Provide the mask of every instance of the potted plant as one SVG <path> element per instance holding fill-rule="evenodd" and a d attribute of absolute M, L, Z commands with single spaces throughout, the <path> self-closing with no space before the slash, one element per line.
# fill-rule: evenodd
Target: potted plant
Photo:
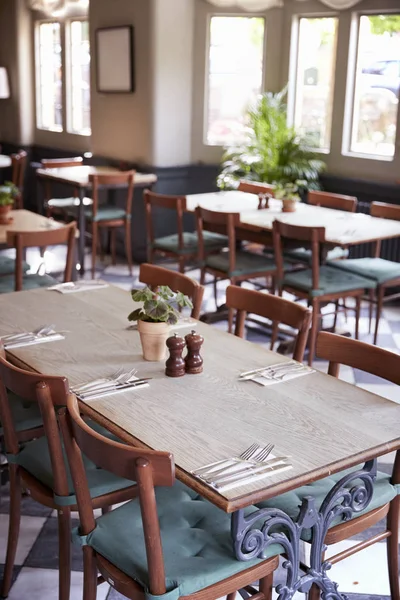
<path fill-rule="evenodd" d="M 150 361 L 160 361 L 165 359 L 166 351 L 166 341 L 168 337 L 171 325 L 176 324 L 179 318 L 179 313 L 176 307 L 186 307 L 193 308 L 191 300 L 181 292 L 175 293 L 167 286 L 160 286 L 154 291 L 148 287 L 138 290 L 134 289 L 131 293 L 134 302 L 143 302 L 142 307 L 134 310 L 128 317 L 128 321 L 137 321 L 143 352 L 144 359 Z"/>
<path fill-rule="evenodd" d="M 19 193 L 18 189 L 13 183 L 9 182 L 5 182 L 5 186 L 0 186 L 0 224 L 8 224 L 10 221 L 9 213 L 14 205 L 14 202 Z"/>
<path fill-rule="evenodd" d="M 282 201 L 282 212 L 295 212 L 297 203 L 301 200 L 300 194 L 299 192 L 302 185 L 307 183 L 302 181 L 298 181 L 295 183 L 277 184 L 275 188 L 275 198 Z"/>

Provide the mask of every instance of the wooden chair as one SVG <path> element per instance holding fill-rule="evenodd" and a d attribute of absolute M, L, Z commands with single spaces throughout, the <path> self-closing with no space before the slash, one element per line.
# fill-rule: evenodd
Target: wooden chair
<path fill-rule="evenodd" d="M 258 208 L 261 209 L 268 207 L 268 199 L 274 197 L 274 186 L 266 183 L 248 181 L 246 180 L 242 180 L 239 182 L 238 191 L 259 195 L 258 196 L 259 200 L 259 204 Z"/>
<path fill-rule="evenodd" d="M 349 272 L 365 277 L 371 278 L 375 283 L 374 289 L 370 289 L 369 302 L 369 329 L 371 332 L 372 314 L 372 308 L 373 304 L 377 304 L 375 319 L 375 326 L 373 342 L 376 346 L 377 343 L 380 319 L 384 303 L 396 299 L 400 297 L 400 293 L 396 293 L 385 295 L 386 289 L 400 286 L 400 263 L 380 258 L 381 250 L 381 239 L 375 243 L 374 256 L 372 257 L 345 260 L 333 265 L 334 266 Z M 400 220 L 400 206 L 386 203 L 376 202 L 371 203 L 370 212 L 371 216 L 385 219 Z"/>
<path fill-rule="evenodd" d="M 325 243 L 325 227 L 305 227 L 291 225 L 274 220 L 273 227 L 274 249 L 277 268 L 279 295 L 285 290 L 300 298 L 305 299 L 312 308 L 312 327 L 310 335 L 309 352 L 309 365 L 312 365 L 315 351 L 316 338 L 321 317 L 321 304 L 335 302 L 343 298 L 354 297 L 356 302 L 355 312 L 356 316 L 355 335 L 358 339 L 358 334 L 361 299 L 366 289 L 370 289 L 374 287 L 372 280 L 328 266 L 320 266 L 320 257 L 321 245 Z M 304 241 L 311 245 L 312 259 L 312 268 L 306 268 L 284 274 L 283 251 L 282 243 L 284 239 Z"/>
<path fill-rule="evenodd" d="M 200 283 L 204 285 L 206 272 L 214 275 L 214 290 L 215 300 L 217 305 L 217 279 L 229 279 L 232 285 L 238 284 L 247 279 L 262 277 L 266 277 L 266 287 L 275 290 L 274 278 L 276 271 L 274 259 L 266 256 L 245 250 L 237 250 L 235 229 L 240 223 L 240 213 L 231 213 L 212 211 L 200 207 L 196 207 L 196 216 L 199 246 L 199 256 L 202 266 Z M 228 251 L 206 256 L 204 237 L 204 227 L 211 226 L 220 226 L 226 231 L 228 239 Z M 229 332 L 232 332 L 233 318 L 233 310 L 229 308 Z"/>
<path fill-rule="evenodd" d="M 71 551 L 71 510 L 77 510 L 75 491 L 64 460 L 63 447 L 58 428 L 55 410 L 55 406 L 65 406 L 69 390 L 68 381 L 62 377 L 47 376 L 22 370 L 12 365 L 0 356 L 0 419 L 3 424 L 6 449 L 9 464 L 10 486 L 10 511 L 9 530 L 6 561 L 1 592 L 1 597 L 7 597 L 10 590 L 19 532 L 21 508 L 21 488 L 28 490 L 32 498 L 41 504 L 57 511 L 59 539 L 59 600 L 68 600 L 70 591 Z M 107 507 L 130 499 L 136 495 L 137 489 L 130 480 L 117 478 L 85 459 L 85 466 L 90 485 L 90 503 L 95 508 Z M 26 443 L 20 446 L 6 389 L 31 403 L 38 404 L 42 415 L 45 436 Z"/>
<path fill-rule="evenodd" d="M 24 183 L 27 161 L 27 151 L 21 150 L 17 153 L 11 154 L 12 168 L 12 175 L 11 180 L 14 185 L 19 189 L 19 195 L 14 204 L 15 209 L 23 209 L 23 197 Z"/>
<path fill-rule="evenodd" d="M 283 323 L 294 329 L 298 330 L 295 340 L 293 359 L 302 362 L 307 342 L 311 320 L 311 310 L 301 305 L 271 294 L 266 294 L 258 291 L 241 288 L 237 286 L 228 286 L 226 294 L 226 302 L 228 307 L 237 311 L 236 318 L 235 335 L 242 338 L 244 337 L 244 330 L 246 317 L 249 313 L 258 315 L 272 321 L 273 323 L 273 333 L 271 337 L 271 350 L 273 350 L 274 344 L 276 339 L 277 327 L 279 323 Z"/>
<path fill-rule="evenodd" d="M 184 273 L 186 263 L 191 260 L 195 262 L 198 258 L 198 238 L 196 232 L 188 232 L 184 231 L 184 227 L 183 218 L 186 207 L 186 198 L 183 196 L 176 196 L 160 194 L 145 190 L 144 194 L 146 213 L 147 239 L 147 244 L 148 262 L 153 263 L 157 254 L 178 260 L 180 273 Z M 158 210 L 159 214 L 161 210 L 173 211 L 176 215 L 177 233 L 171 235 L 155 238 L 153 223 Z M 204 242 L 207 253 L 217 252 L 227 245 L 227 238 L 216 233 L 208 232 L 204 232 Z"/>
<path fill-rule="evenodd" d="M 238 561 L 234 555 L 230 531 L 230 516 L 200 497 L 197 493 L 176 481 L 173 457 L 167 452 L 160 452 L 118 444 L 92 431 L 81 418 L 76 399 L 71 395 L 68 400 L 68 415 L 63 411 L 59 418 L 78 500 L 84 564 L 84 600 L 95 600 L 97 584 L 106 581 L 121 594 L 133 600 L 143 599 L 146 594 L 177 599 L 212 600 L 228 595 L 229 600 L 233 600 L 236 591 L 244 587 L 255 600 L 270 600 L 271 596 L 273 572 L 278 564 L 278 558 L 270 553 L 266 559 L 248 562 Z M 116 475 L 137 481 L 139 497 L 95 521 L 82 460 L 83 455 Z M 251 583 L 260 579 L 260 591 L 253 590 Z M 200 535 L 193 538 L 193 526 Z M 163 516 L 159 521 L 157 510 Z M 97 570 L 102 575 L 98 579 Z"/>
<path fill-rule="evenodd" d="M 144 263 L 140 265 L 139 280 L 150 288 L 154 289 L 160 286 L 168 286 L 175 292 L 180 292 L 186 295 L 192 300 L 193 306 L 191 317 L 195 319 L 199 319 L 204 291 L 204 287 L 194 280 L 185 275 L 159 266 Z"/>
<path fill-rule="evenodd" d="M 132 259 L 131 234 L 131 229 L 132 203 L 133 199 L 135 171 L 122 172 L 92 175 L 89 176 L 89 180 L 92 186 L 92 198 L 93 202 L 92 206 L 85 209 L 85 216 L 91 227 L 92 237 L 92 275 L 93 279 L 95 275 L 95 270 L 97 247 L 99 240 L 99 232 L 104 229 L 109 230 L 112 262 L 114 266 L 116 263 L 116 232 L 118 228 L 124 227 L 126 257 L 130 275 L 132 275 L 133 264 Z M 99 203 L 99 193 L 100 187 L 110 188 L 115 187 L 126 187 L 126 193 L 125 205 L 123 208 L 113 205 Z"/>
<path fill-rule="evenodd" d="M 25 274 L 24 261 L 25 248 L 34 247 L 42 248 L 57 245 L 67 244 L 67 253 L 66 264 L 64 272 L 64 282 L 71 281 L 74 258 L 74 253 L 76 230 L 76 224 L 72 223 L 64 227 L 38 231 L 23 231 L 19 232 L 13 231 L 7 231 L 7 246 L 16 248 L 16 260 L 15 275 L 9 275 L 0 277 L 0 293 L 8 293 L 14 291 L 18 291 L 43 287 L 49 287 L 60 282 L 48 275 L 30 274 Z"/>
<path fill-rule="evenodd" d="M 44 206 L 46 215 L 48 218 L 58 215 L 66 222 L 77 218 L 77 208 L 80 204 L 79 189 L 75 188 L 72 197 L 60 198 L 53 198 L 51 192 L 52 187 L 50 179 L 43 180 L 45 195 L 45 202 Z M 42 168 L 57 168 L 83 166 L 83 157 L 78 157 L 47 159 L 42 159 L 41 164 Z M 82 200 L 85 206 L 90 206 L 92 203 L 92 199 L 86 197 Z"/>

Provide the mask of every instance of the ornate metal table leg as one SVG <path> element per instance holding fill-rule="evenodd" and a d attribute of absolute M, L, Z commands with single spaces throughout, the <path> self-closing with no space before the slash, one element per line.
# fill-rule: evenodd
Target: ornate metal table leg
<path fill-rule="evenodd" d="M 377 471 L 377 461 L 373 460 L 366 463 L 361 469 L 347 473 L 332 489 L 317 510 L 315 497 L 307 497 L 303 499 L 298 519 L 295 523 L 283 510 L 271 508 L 259 509 L 245 516 L 244 511 L 240 510 L 233 514 L 231 528 L 236 556 L 240 560 L 250 560 L 257 557 L 262 558 L 267 548 L 277 543 L 283 547 L 286 559 L 283 565 L 287 572 L 286 584 L 276 587 L 280 600 L 291 600 L 297 591 L 307 594 L 314 583 L 321 589 L 322 600 L 347 600 L 346 596 L 338 591 L 338 585 L 329 578 L 328 572 L 331 567 L 330 562 L 323 559 L 326 548 L 324 541 L 328 529 L 334 524 L 349 520 L 353 515 L 367 509 L 373 495 L 373 485 Z M 304 575 L 300 568 L 300 543 L 303 531 L 308 529 L 312 530 L 310 566 Z"/>

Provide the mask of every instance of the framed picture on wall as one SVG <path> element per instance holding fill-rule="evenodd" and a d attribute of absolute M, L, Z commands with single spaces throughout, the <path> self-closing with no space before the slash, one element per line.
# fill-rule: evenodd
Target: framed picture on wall
<path fill-rule="evenodd" d="M 131 25 L 114 27 L 100 28 L 96 30 L 96 49 L 97 71 L 97 91 L 101 93 L 131 93 L 135 91 L 134 54 L 134 29 Z"/>

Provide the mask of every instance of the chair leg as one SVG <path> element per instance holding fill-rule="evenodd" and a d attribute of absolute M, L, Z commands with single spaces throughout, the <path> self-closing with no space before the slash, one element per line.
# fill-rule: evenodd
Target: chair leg
<path fill-rule="evenodd" d="M 275 343 L 277 339 L 279 326 L 279 322 L 275 321 L 272 322 L 271 341 L 270 346 L 270 350 L 273 351 Z"/>
<path fill-rule="evenodd" d="M 10 496 L 9 523 L 6 560 L 1 591 L 1 597 L 5 598 L 8 596 L 11 586 L 13 570 L 18 542 L 20 526 L 21 506 L 21 482 L 18 470 L 18 466 L 13 464 L 9 464 Z"/>
<path fill-rule="evenodd" d="M 110 248 L 112 265 L 115 266 L 116 264 L 116 228 L 111 228 L 110 231 Z"/>
<path fill-rule="evenodd" d="M 59 600 L 69 600 L 70 594 L 71 568 L 71 529 L 70 508 L 64 508 L 58 511 L 58 524 L 59 546 Z"/>
<path fill-rule="evenodd" d="M 218 281 L 216 276 L 214 279 L 213 285 L 214 289 L 214 296 L 216 307 L 217 311 L 218 309 L 218 290 L 217 285 Z"/>
<path fill-rule="evenodd" d="M 313 584 L 308 595 L 308 600 L 320 600 L 320 589 L 317 585 Z"/>
<path fill-rule="evenodd" d="M 205 285 L 205 278 L 206 272 L 204 268 L 201 269 L 200 279 L 200 283 L 201 285 Z"/>
<path fill-rule="evenodd" d="M 319 323 L 320 313 L 320 306 L 318 300 L 314 299 L 312 302 L 312 319 L 311 330 L 309 336 L 309 357 L 308 362 L 309 366 L 312 366 L 315 352 L 317 334 L 318 334 Z"/>
<path fill-rule="evenodd" d="M 369 291 L 369 326 L 368 333 L 371 333 L 372 325 L 373 310 L 374 298 L 374 290 L 372 289 L 370 290 Z"/>
<path fill-rule="evenodd" d="M 182 274 L 186 273 L 185 272 L 185 257 L 180 257 L 179 260 L 179 272 Z"/>
<path fill-rule="evenodd" d="M 359 325 L 361 306 L 361 296 L 359 296 L 355 298 L 356 305 L 355 308 L 355 339 L 358 340 L 359 338 Z"/>
<path fill-rule="evenodd" d="M 125 227 L 125 241 L 126 255 L 129 271 L 130 276 L 134 275 L 133 274 L 132 248 L 131 239 L 131 221 L 127 221 Z"/>
<path fill-rule="evenodd" d="M 83 600 L 96 600 L 97 590 L 97 572 L 96 563 L 93 550 L 90 546 L 85 546 L 83 549 L 84 582 L 83 589 Z"/>
<path fill-rule="evenodd" d="M 384 295 L 384 289 L 382 286 L 378 286 L 377 293 L 376 319 L 374 336 L 374 340 L 373 342 L 375 346 L 377 344 L 378 334 L 380 319 L 382 311 Z"/>
<path fill-rule="evenodd" d="M 259 591 L 264 595 L 264 599 L 267 600 L 272 600 L 273 582 L 273 572 L 261 579 L 260 578 L 259 585 Z"/>
<path fill-rule="evenodd" d="M 237 593 L 238 592 L 233 592 L 229 594 L 228 594 L 226 598 L 226 600 L 235 600 Z"/>
<path fill-rule="evenodd" d="M 400 496 L 397 496 L 391 503 L 387 519 L 387 529 L 391 532 L 391 536 L 387 540 L 387 550 L 388 566 L 391 597 L 392 600 L 400 600 L 399 571 L 399 554 L 398 550 L 399 546 L 400 509 Z"/>
<path fill-rule="evenodd" d="M 91 270 L 93 280 L 94 279 L 95 275 L 96 260 L 97 250 L 97 245 L 98 231 L 97 224 L 93 223 L 92 224 L 92 266 Z"/>
<path fill-rule="evenodd" d="M 340 300 L 337 300 L 335 303 L 335 310 L 333 326 L 333 332 L 334 334 L 336 330 L 338 313 L 340 305 Z"/>

